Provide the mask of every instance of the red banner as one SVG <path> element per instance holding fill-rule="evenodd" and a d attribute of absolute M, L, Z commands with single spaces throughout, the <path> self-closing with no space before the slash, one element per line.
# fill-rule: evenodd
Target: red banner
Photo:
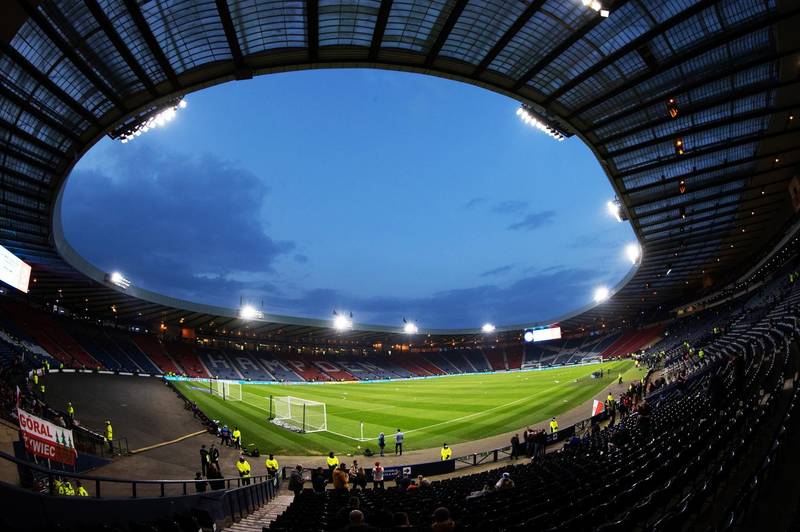
<path fill-rule="evenodd" d="M 45 420 L 29 414 L 23 410 L 18 408 L 18 419 L 26 450 L 33 455 L 69 465 L 74 465 L 77 455 L 74 445 L 72 431 L 63 427 L 58 426 Z"/>

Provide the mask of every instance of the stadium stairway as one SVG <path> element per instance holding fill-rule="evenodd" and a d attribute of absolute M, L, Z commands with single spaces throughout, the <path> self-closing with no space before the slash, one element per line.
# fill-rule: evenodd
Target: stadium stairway
<path fill-rule="evenodd" d="M 282 494 L 277 496 L 262 507 L 240 521 L 223 530 L 234 532 L 260 532 L 265 529 L 269 529 L 272 522 L 289 507 L 294 498 L 293 494 Z"/>

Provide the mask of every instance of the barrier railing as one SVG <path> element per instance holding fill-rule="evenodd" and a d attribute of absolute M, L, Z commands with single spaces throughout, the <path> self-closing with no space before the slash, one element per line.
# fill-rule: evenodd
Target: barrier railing
<path fill-rule="evenodd" d="M 93 498 L 114 498 L 125 497 L 136 498 L 186 495 L 198 492 L 196 485 L 201 484 L 208 487 L 210 491 L 225 490 L 262 484 L 268 484 L 277 490 L 278 482 L 276 478 L 265 475 L 258 475 L 247 478 L 235 477 L 204 480 L 156 480 L 126 479 L 80 474 L 50 469 L 15 457 L 0 451 L 0 458 L 17 465 L 22 486 L 38 492 L 58 495 L 57 479 L 78 480 Z M 241 509 L 242 505 L 238 503 L 237 508 Z"/>

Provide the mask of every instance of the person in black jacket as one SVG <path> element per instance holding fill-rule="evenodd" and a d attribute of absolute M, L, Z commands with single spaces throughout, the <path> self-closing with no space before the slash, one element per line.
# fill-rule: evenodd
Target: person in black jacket
<path fill-rule="evenodd" d="M 204 477 L 207 473 L 207 469 L 209 462 L 209 453 L 206 449 L 206 445 L 201 445 L 200 453 L 201 467 L 201 472 Z"/>
<path fill-rule="evenodd" d="M 208 470 L 207 477 L 209 481 L 209 485 L 212 490 L 217 490 L 225 488 L 225 483 L 222 475 L 219 469 L 218 464 L 213 463 L 209 465 Z"/>
<path fill-rule="evenodd" d="M 314 492 L 320 494 L 324 494 L 327 481 L 326 477 L 325 472 L 322 467 L 318 467 L 312 474 L 311 479 L 312 485 Z"/>
<path fill-rule="evenodd" d="M 204 480 L 200 472 L 197 472 L 196 475 L 195 480 L 198 482 L 195 482 L 195 489 L 198 493 L 206 491 L 208 483 Z"/>

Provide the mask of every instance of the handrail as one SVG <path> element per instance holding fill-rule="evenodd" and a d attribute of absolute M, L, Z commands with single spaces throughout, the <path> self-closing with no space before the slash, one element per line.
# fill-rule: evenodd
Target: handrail
<path fill-rule="evenodd" d="M 271 481 L 276 482 L 275 478 L 268 475 L 257 475 L 245 478 L 239 477 L 231 477 L 215 479 L 131 479 L 89 475 L 47 468 L 18 458 L 0 451 L 0 459 L 14 463 L 19 467 L 23 467 L 47 477 L 47 486 L 50 493 L 55 495 L 55 478 L 60 477 L 79 480 L 94 483 L 94 498 L 101 498 L 101 483 L 124 484 L 130 485 L 132 498 L 138 498 L 137 491 L 137 486 L 147 485 L 152 486 L 160 486 L 158 497 L 166 497 L 165 486 L 182 486 L 182 494 L 188 494 L 188 486 L 203 483 L 210 487 L 212 483 L 224 483 L 225 488 L 217 488 L 228 490 L 234 487 L 239 487 Z M 214 488 L 208 491 L 216 491 Z"/>

